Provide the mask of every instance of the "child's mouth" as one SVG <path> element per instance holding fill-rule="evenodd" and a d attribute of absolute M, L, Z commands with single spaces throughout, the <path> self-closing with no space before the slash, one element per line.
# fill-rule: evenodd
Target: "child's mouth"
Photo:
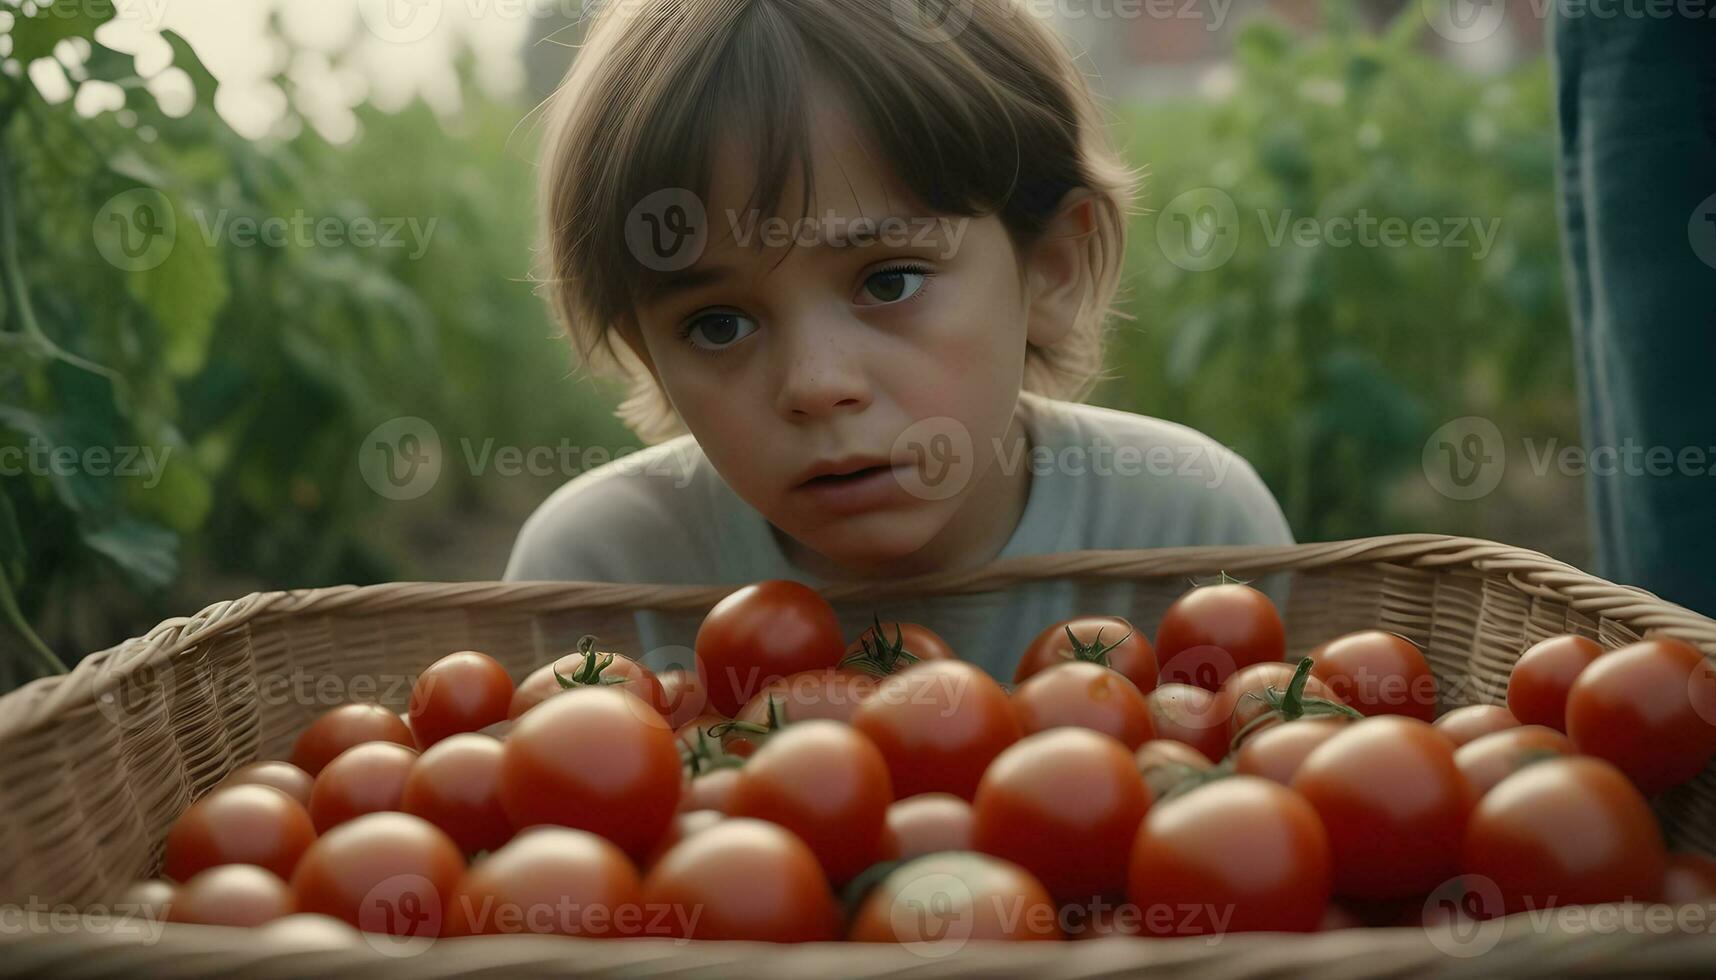
<path fill-rule="evenodd" d="M 832 486 L 850 483 L 892 467 L 877 465 L 844 474 L 828 474 L 812 478 L 806 482 L 803 486 Z"/>

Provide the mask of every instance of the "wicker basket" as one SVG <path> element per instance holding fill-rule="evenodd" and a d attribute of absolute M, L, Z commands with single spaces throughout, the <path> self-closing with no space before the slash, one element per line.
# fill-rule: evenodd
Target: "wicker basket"
<path fill-rule="evenodd" d="M 1368 929 L 1309 936 L 1250 935 L 1176 940 L 1115 939 L 1028 949 L 979 942 L 933 960 L 909 949 L 827 944 L 793 947 L 738 943 L 604 942 L 525 936 L 440 941 L 429 955 L 405 957 L 380 939 L 298 947 L 240 931 L 178 925 L 143 929 L 64 912 L 109 903 L 137 878 L 156 873 L 167 828 L 189 803 L 240 764 L 286 754 L 298 731 L 327 706 L 354 697 L 402 709 L 414 673 L 451 649 L 485 649 L 519 677 L 591 631 L 622 652 L 635 652 L 634 610 L 648 608 L 698 617 L 731 588 L 575 583 L 403 583 L 254 594 L 163 623 L 147 634 L 86 658 L 70 675 L 38 681 L 0 700 L 0 902 L 41 914 L 0 921 L 0 972 L 282 976 L 328 972 L 648 973 L 652 974 L 1094 976 L 1149 967 L 1175 976 L 1382 975 L 1712 975 L 1716 969 L 1716 923 L 1695 920 L 1631 927 L 1598 916 L 1508 917 L 1467 935 L 1448 929 Z M 1637 589 L 1610 584 L 1534 552 L 1474 539 L 1407 535 L 1284 547 L 1091 551 L 1013 558 L 974 571 L 823 590 L 849 627 L 892 615 L 890 603 L 958 593 L 1006 600 L 1010 590 L 1051 579 L 1100 587 L 1104 608 L 1150 630 L 1192 576 L 1282 574 L 1291 581 L 1286 617 L 1291 660 L 1333 635 L 1371 626 L 1397 631 L 1423 645 L 1444 693 L 1443 710 L 1474 701 L 1500 702 L 1511 662 L 1535 640 L 1571 630 L 1614 648 L 1654 629 L 1691 641 L 1716 660 L 1716 623 Z M 1674 846 L 1716 855 L 1716 769 L 1652 801 Z"/>

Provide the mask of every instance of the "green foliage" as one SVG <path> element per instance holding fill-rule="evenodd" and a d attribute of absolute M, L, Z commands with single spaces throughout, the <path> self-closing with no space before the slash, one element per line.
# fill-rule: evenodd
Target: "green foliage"
<path fill-rule="evenodd" d="M 1133 221 L 1128 251 L 1126 310 L 1134 319 L 1116 329 L 1111 375 L 1096 398 L 1131 410 L 1186 421 L 1241 451 L 1274 489 L 1301 541 L 1421 529 L 1483 530 L 1475 512 L 1511 506 L 1502 498 L 1461 506 L 1427 491 L 1419 455 L 1432 430 L 1452 418 L 1482 414 L 1511 431 L 1575 434 L 1570 341 L 1559 276 L 1548 72 L 1541 60 L 1497 79 L 1468 75 L 1431 56 L 1419 43 L 1423 19 L 1411 4 L 1379 35 L 1340 25 L 1306 39 L 1266 22 L 1249 23 L 1237 41 L 1233 90 L 1218 101 L 1141 107 L 1130 112 L 1126 156 L 1147 166 L 1145 213 Z M 1189 270 L 1173 263 L 1158 237 L 1182 234 L 1172 201 L 1197 188 L 1216 188 L 1234 202 L 1238 240 L 1231 258 L 1214 268 Z M 1443 245 L 1363 246 L 1354 232 L 1321 237 L 1333 218 L 1434 219 Z M 1476 234 L 1453 221 L 1499 222 L 1491 252 L 1481 256 Z M 1310 218 L 1317 233 L 1296 240 L 1292 224 Z"/>

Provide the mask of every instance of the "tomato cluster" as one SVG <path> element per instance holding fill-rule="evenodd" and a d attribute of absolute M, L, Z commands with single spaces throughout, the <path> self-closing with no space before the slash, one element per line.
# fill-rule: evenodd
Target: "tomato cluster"
<path fill-rule="evenodd" d="M 737 590 L 708 613 L 696 640 L 697 670 L 655 672 L 584 637 L 575 650 L 515 683 L 499 662 L 474 650 L 451 653 L 418 676 L 404 716 L 373 705 L 343 704 L 306 727 L 287 761 L 260 761 L 235 771 L 181 815 L 167 838 L 162 882 L 140 883 L 175 921 L 256 926 L 314 913 L 368 931 L 423 937 L 527 932 L 602 937 L 925 943 L 1287 931 L 1426 923 L 1450 897 L 1459 915 L 1486 917 L 1546 906 L 1618 901 L 1716 902 L 1716 861 L 1668 851 L 1646 797 L 1691 779 L 1716 755 L 1716 676 L 1698 649 L 1660 635 L 1609 652 L 1582 637 L 1555 637 L 1524 651 L 1512 673 L 1506 703 L 1439 712 L 1438 682 L 1419 646 L 1396 634 L 1370 629 L 1337 637 L 1289 663 L 1281 617 L 1260 591 L 1226 580 L 1191 590 L 1166 609 L 1154 642 L 1119 616 L 1082 617 L 1047 627 L 1024 649 L 1011 685 L 1002 686 L 923 625 L 879 621 L 848 644 L 828 603 L 802 584 L 772 580 Z"/>

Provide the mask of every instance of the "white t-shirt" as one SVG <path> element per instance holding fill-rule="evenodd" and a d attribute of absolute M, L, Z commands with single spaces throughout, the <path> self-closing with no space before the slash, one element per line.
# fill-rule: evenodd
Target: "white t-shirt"
<path fill-rule="evenodd" d="M 1033 474 L 1023 516 L 998 558 L 1065 551 L 1211 545 L 1292 545 L 1290 529 L 1276 500 L 1248 462 L 1197 430 L 1164 420 L 1021 392 L 1020 413 L 1032 449 L 1024 461 Z M 792 579 L 817 588 L 830 583 L 788 561 L 766 519 L 728 487 L 690 435 L 683 435 L 579 474 L 552 494 L 523 524 L 503 577 L 508 580 L 563 580 L 736 586 L 769 579 Z M 849 641 L 876 617 L 924 623 L 951 643 L 958 655 L 1007 681 L 1031 638 L 1059 620 L 1086 614 L 1121 615 L 1152 636 L 1162 603 L 1156 598 L 1135 607 L 1129 584 L 1057 580 L 1013 587 L 1003 592 L 906 599 L 839 611 Z M 639 609 L 635 614 L 640 650 L 632 651 L 653 667 L 689 666 L 700 616 Z M 1256 582 L 1285 610 L 1285 575 Z"/>

